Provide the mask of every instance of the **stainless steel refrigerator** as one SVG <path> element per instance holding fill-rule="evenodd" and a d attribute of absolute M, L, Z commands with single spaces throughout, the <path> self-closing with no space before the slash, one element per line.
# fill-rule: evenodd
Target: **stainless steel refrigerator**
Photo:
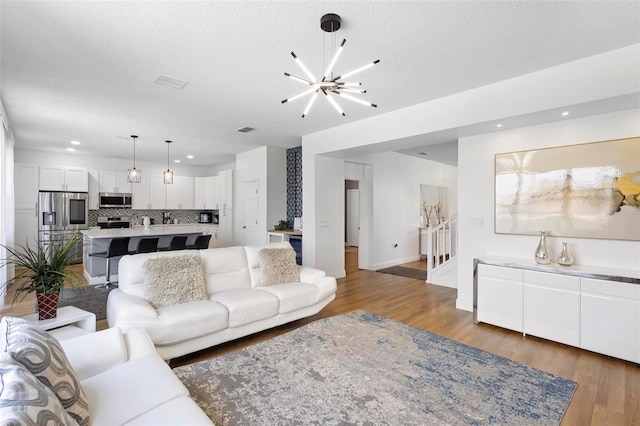
<path fill-rule="evenodd" d="M 38 202 L 38 236 L 39 244 L 45 249 L 55 241 L 68 241 L 75 231 L 88 229 L 88 193 L 84 192 L 40 192 Z M 81 238 L 76 247 L 74 263 L 82 263 L 83 247 L 83 242 Z"/>

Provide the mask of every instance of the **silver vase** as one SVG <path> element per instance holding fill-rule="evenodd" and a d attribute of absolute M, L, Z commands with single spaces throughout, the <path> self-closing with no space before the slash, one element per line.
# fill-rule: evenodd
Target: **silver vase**
<path fill-rule="evenodd" d="M 557 260 L 557 263 L 564 266 L 570 266 L 573 264 L 574 260 L 568 248 L 568 243 L 564 242 L 562 244 L 562 249 L 560 254 Z"/>
<path fill-rule="evenodd" d="M 551 261 L 551 253 L 547 241 L 546 237 L 546 233 L 543 231 L 540 236 L 540 240 L 537 248 L 535 252 L 534 257 L 535 261 L 539 264 L 549 264 Z"/>

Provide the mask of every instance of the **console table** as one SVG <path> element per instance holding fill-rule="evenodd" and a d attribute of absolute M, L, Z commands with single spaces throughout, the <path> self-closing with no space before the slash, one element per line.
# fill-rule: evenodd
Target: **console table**
<path fill-rule="evenodd" d="M 474 259 L 474 274 L 473 319 L 476 324 L 482 322 L 589 350 L 634 362 L 640 363 L 640 271 L 595 268 L 579 265 L 567 267 L 554 264 L 540 265 L 528 260 L 486 256 Z"/>
<path fill-rule="evenodd" d="M 61 340 L 96 331 L 96 316 L 92 313 L 72 306 L 59 307 L 55 318 L 44 320 L 38 320 L 38 315 L 37 313 L 21 317 L 45 330 L 50 330 L 52 335 Z"/>

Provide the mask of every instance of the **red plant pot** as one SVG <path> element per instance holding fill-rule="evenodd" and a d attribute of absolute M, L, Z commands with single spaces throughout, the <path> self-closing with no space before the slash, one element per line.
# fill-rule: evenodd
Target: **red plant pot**
<path fill-rule="evenodd" d="M 38 315 L 38 319 L 41 320 L 56 318 L 59 298 L 59 294 L 37 293 L 36 295 L 37 299 Z"/>

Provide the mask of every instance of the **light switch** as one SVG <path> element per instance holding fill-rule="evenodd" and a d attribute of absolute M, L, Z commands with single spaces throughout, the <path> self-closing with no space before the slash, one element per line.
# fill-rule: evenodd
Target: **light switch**
<path fill-rule="evenodd" d="M 484 218 L 482 217 L 471 217 L 470 220 L 470 225 L 473 226 L 483 226 L 484 220 Z"/>

